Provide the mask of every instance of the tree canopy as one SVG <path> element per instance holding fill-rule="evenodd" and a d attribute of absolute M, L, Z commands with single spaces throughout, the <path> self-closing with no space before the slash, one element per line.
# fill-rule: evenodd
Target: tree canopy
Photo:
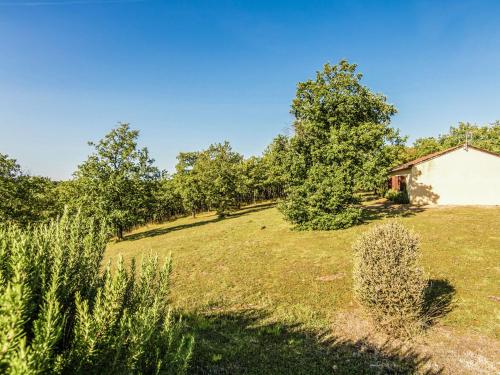
<path fill-rule="evenodd" d="M 88 214 L 106 218 L 115 229 L 118 237 L 123 239 L 123 231 L 127 228 L 145 221 L 148 216 L 148 209 L 153 198 L 152 182 L 159 178 L 159 170 L 153 165 L 154 161 L 149 155 L 147 148 L 139 149 L 137 143 L 139 132 L 135 130 L 131 130 L 129 124 L 119 124 L 119 126 L 111 131 L 97 143 L 89 142 L 94 148 L 94 153 L 90 155 L 86 161 L 80 165 L 74 175 L 77 195 L 73 198 L 74 202 Z"/>
<path fill-rule="evenodd" d="M 243 192 L 243 180 L 242 176 L 243 166 L 243 156 L 231 150 L 229 142 L 212 144 L 205 150 L 197 152 L 180 153 L 178 157 L 177 172 L 176 178 L 178 183 L 179 191 L 183 199 L 186 209 L 194 215 L 199 210 L 204 208 L 216 210 L 217 214 L 222 217 L 238 206 L 238 199 Z"/>
<path fill-rule="evenodd" d="M 414 143 L 412 148 L 408 150 L 408 159 L 421 157 L 431 153 L 439 151 L 465 143 L 466 138 L 466 134 L 471 135 L 470 144 L 492 152 L 500 153 L 500 121 L 497 121 L 490 125 L 481 126 L 465 122 L 461 122 L 455 127 L 450 127 L 449 132 L 435 137 L 426 137 L 417 139 Z"/>
<path fill-rule="evenodd" d="M 9 158 L 9 156 L 0 153 L 0 197 L 0 222 L 13 222 L 21 225 L 25 225 L 35 222 L 44 221 L 57 215 L 59 209 L 56 191 L 57 183 L 46 177 L 36 176 L 29 175 L 23 172 L 20 166 L 15 159 Z"/>

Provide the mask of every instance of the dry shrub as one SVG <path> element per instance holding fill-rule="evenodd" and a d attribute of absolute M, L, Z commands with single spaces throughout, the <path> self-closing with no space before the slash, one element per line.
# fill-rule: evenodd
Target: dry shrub
<path fill-rule="evenodd" d="M 363 234 L 353 247 L 355 258 L 353 274 L 355 296 L 368 311 L 379 325 L 388 333 L 398 337 L 409 337 L 420 331 L 423 325 L 422 312 L 424 304 L 424 294 L 427 282 L 422 268 L 419 263 L 420 254 L 418 237 L 399 223 L 392 222 L 385 224 L 379 225 Z"/>

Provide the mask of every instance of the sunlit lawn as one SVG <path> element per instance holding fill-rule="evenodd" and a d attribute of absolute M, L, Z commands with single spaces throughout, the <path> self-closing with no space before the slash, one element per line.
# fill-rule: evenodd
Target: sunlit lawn
<path fill-rule="evenodd" d="M 473 332 L 493 338 L 499 337 L 500 257 L 500 208 L 439 208 L 416 211 L 376 209 L 367 223 L 345 230 L 330 232 L 294 232 L 273 205 L 263 204 L 242 210 L 220 221 L 211 213 L 194 218 L 183 218 L 161 225 L 151 225 L 134 232 L 124 241 L 110 245 L 107 255 L 113 257 L 121 253 L 126 259 L 152 251 L 162 256 L 172 254 L 174 265 L 172 292 L 172 303 L 189 317 L 199 333 L 202 351 L 194 354 L 201 373 L 212 366 L 212 373 L 235 373 L 249 371 L 245 366 L 250 366 L 256 371 L 272 373 L 287 366 L 294 366 L 295 372 L 323 372 L 338 362 L 347 363 L 339 372 L 355 372 L 359 370 L 349 359 L 338 359 L 338 353 L 325 355 L 325 346 L 312 346 L 308 332 L 319 332 L 328 328 L 339 311 L 355 309 L 351 288 L 352 242 L 369 227 L 384 220 L 400 220 L 420 235 L 424 266 L 431 279 L 439 280 L 454 290 L 454 308 L 437 323 L 459 332 Z M 352 354 L 354 349 L 348 343 L 340 351 Z M 294 337 L 299 328 L 304 336 Z M 280 343 L 272 343 L 278 337 Z"/>

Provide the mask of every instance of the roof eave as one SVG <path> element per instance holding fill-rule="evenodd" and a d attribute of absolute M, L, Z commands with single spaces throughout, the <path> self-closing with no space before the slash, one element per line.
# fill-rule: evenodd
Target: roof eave
<path fill-rule="evenodd" d="M 411 173 L 412 166 L 408 166 L 410 167 L 402 168 L 397 168 L 390 171 L 389 174 L 391 176 L 407 174 Z"/>

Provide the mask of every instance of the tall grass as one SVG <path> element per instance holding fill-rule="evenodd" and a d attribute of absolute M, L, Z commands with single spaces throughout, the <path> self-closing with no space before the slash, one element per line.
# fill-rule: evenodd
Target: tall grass
<path fill-rule="evenodd" d="M 100 267 L 108 238 L 106 226 L 81 216 L 65 213 L 61 219 L 45 225 L 23 229 L 10 225 L 0 227 L 0 373 L 23 374 L 62 373 L 100 374 L 121 373 L 184 373 L 187 369 L 193 345 L 192 337 L 181 334 L 180 322 L 173 317 L 168 302 L 169 277 L 171 269 L 170 258 L 161 267 L 158 258 L 153 255 L 142 259 L 138 272 L 134 261 L 127 270 L 120 258 L 112 273 L 110 263 L 103 272 Z"/>

